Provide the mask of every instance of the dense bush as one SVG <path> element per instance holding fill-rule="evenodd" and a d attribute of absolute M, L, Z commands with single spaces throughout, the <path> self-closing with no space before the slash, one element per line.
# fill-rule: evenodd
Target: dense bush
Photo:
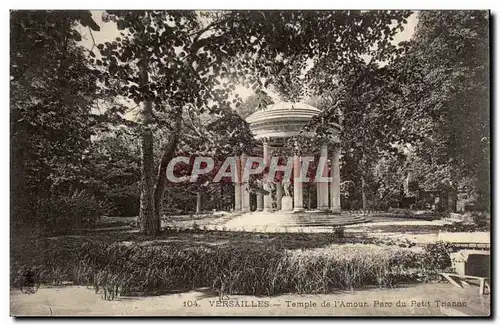
<path fill-rule="evenodd" d="M 451 244 L 443 242 L 437 242 L 435 243 L 430 243 L 425 245 L 424 248 L 429 254 L 424 257 L 424 264 L 428 266 L 433 269 L 445 269 L 451 267 L 452 264 L 450 256 Z"/>
<path fill-rule="evenodd" d="M 105 243 L 74 238 L 63 243 L 57 239 L 47 240 L 44 244 L 38 243 L 31 246 L 32 256 L 27 248 L 12 254 L 11 285 L 18 287 L 22 286 L 27 274 L 38 283 L 60 284 L 65 281 L 83 285 L 91 285 L 107 299 L 112 299 L 118 295 L 145 294 L 158 294 L 173 291 L 185 291 L 207 286 L 219 294 L 274 295 L 284 293 L 324 293 L 337 289 L 350 289 L 368 285 L 389 286 L 402 282 L 421 281 L 436 273 L 436 268 L 446 267 L 442 263 L 441 251 L 435 258 L 436 250 L 417 252 L 409 249 L 384 246 L 354 244 L 332 245 L 323 249 L 287 250 L 282 247 L 261 244 L 208 246 L 199 246 L 191 248 L 179 248 L 174 245 L 156 244 L 139 245 L 134 243 Z"/>
<path fill-rule="evenodd" d="M 469 223 L 457 222 L 455 222 L 451 224 L 447 224 L 440 227 L 440 230 L 444 232 L 489 232 L 490 230 L 490 226 L 488 225 L 478 226 L 477 224 Z"/>
<path fill-rule="evenodd" d="M 68 196 L 61 195 L 38 199 L 35 205 L 33 213 L 35 218 L 35 224 L 38 230 L 44 233 L 65 233 L 82 228 L 90 227 L 94 226 L 98 219 L 109 210 L 109 204 L 84 191 L 77 191 Z"/>
<path fill-rule="evenodd" d="M 479 228 L 490 227 L 490 214 L 485 212 L 471 212 L 470 214 L 475 225 Z"/>
<path fill-rule="evenodd" d="M 334 289 L 352 289 L 369 285 L 376 285 L 382 287 L 390 287 L 398 283 L 407 283 L 428 280 L 430 275 L 436 274 L 435 266 L 426 266 L 424 261 L 432 258 L 427 258 L 430 252 L 419 252 L 408 249 L 384 246 L 355 244 L 346 244 L 342 245 L 333 245 L 327 248 L 310 250 L 299 250 L 291 251 L 289 258 L 291 267 L 287 274 L 292 278 L 291 283 L 295 285 L 295 292 L 304 293 L 326 293 Z"/>
<path fill-rule="evenodd" d="M 335 226 L 333 229 L 333 233 L 334 237 L 339 238 L 344 238 L 345 232 L 345 227 L 343 226 Z"/>

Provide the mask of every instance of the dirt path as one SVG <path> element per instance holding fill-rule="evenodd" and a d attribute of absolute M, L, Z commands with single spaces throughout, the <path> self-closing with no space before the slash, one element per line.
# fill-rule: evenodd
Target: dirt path
<path fill-rule="evenodd" d="M 489 314 L 490 308 L 488 296 L 479 296 L 477 287 L 462 290 L 449 284 L 440 283 L 438 284 L 424 284 L 393 289 L 373 289 L 322 295 L 283 295 L 274 297 L 232 296 L 221 302 L 218 297 L 201 291 L 150 297 L 126 297 L 113 301 L 105 301 L 91 289 L 79 286 L 49 287 L 41 287 L 36 294 L 24 294 L 17 290 L 11 290 L 10 315 L 21 316 L 80 316 L 84 315 L 101 316 L 135 316 L 139 315 L 152 316 L 305 316 L 405 316 L 409 315 L 424 316 L 485 316 Z"/>

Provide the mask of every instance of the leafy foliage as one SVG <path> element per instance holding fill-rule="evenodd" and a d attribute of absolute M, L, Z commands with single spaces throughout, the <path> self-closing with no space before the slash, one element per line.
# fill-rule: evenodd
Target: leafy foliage
<path fill-rule="evenodd" d="M 11 16 L 11 44 L 10 48 L 11 66 L 11 120 L 12 208 L 13 226 L 18 227 L 21 223 L 25 226 L 35 225 L 33 210 L 38 199 L 48 198 L 52 195 L 59 195 L 81 186 L 82 182 L 83 156 L 90 143 L 90 139 L 94 122 L 91 115 L 92 104 L 96 97 L 95 71 L 87 65 L 85 53 L 77 43 L 81 39 L 81 35 L 73 27 L 78 23 L 93 29 L 99 29 L 87 11 L 62 12 L 58 11 L 12 11 Z"/>
<path fill-rule="evenodd" d="M 402 194 L 398 194 L 402 179 L 409 176 L 418 181 L 420 191 L 438 194 L 449 204 L 448 210 L 455 211 L 457 193 L 461 193 L 484 209 L 488 206 L 489 180 L 489 102 L 488 13 L 477 11 L 424 11 L 418 13 L 418 23 L 412 40 L 398 44 L 383 43 L 381 47 L 374 48 L 365 58 L 359 58 L 343 68 L 333 60 L 319 61 L 306 75 L 310 81 L 309 85 L 317 94 L 316 102 L 325 112 L 317 120 L 319 127 L 323 126 L 325 121 L 341 121 L 344 127 L 341 134 L 343 154 L 342 180 L 351 181 L 362 191 L 356 197 L 362 197 L 362 205 L 365 209 L 369 202 L 376 203 L 379 196 L 400 197 L 399 202 L 403 201 Z M 384 177 L 381 173 L 385 164 L 393 165 L 393 171 Z"/>
<path fill-rule="evenodd" d="M 106 200 L 112 203 L 113 209 L 107 213 L 122 216 L 136 216 L 139 206 L 139 201 L 140 191 L 139 187 L 140 177 L 140 143 L 136 133 L 125 126 L 106 131 L 102 131 L 96 134 L 85 158 L 85 177 L 84 181 L 87 189 L 91 190 L 96 196 L 102 200 Z"/>
<path fill-rule="evenodd" d="M 102 19 L 116 25 L 122 34 L 114 40 L 94 45 L 89 51 L 80 46 L 82 26 L 90 32 L 99 29 L 89 11 L 12 11 L 11 16 L 11 59 L 12 201 L 14 224 L 35 225 L 37 203 L 71 201 L 72 192 L 85 190 L 88 196 L 113 203 L 113 214 L 135 215 L 140 206 L 142 216 L 149 216 L 142 230 L 150 235 L 159 231 L 159 216 L 185 201 L 192 201 L 197 192 L 205 192 L 205 202 L 223 201 L 221 208 L 230 206 L 233 194 L 231 187 L 209 184 L 211 174 L 193 184 L 169 185 L 165 177 L 166 165 L 175 155 L 210 156 L 219 163 L 227 156 L 250 152 L 255 144 L 244 118 L 258 108 L 273 103 L 269 93 L 276 92 L 283 100 L 312 102 L 323 111 L 304 131 L 316 131 L 316 138 L 296 137 L 280 153 L 289 156 L 295 149 L 294 142 L 298 141 L 304 149 L 317 148 L 319 140 L 330 135 L 329 123 L 341 123 L 343 202 L 346 207 L 383 208 L 404 199 L 400 184 L 411 175 L 418 183 L 418 192 L 430 198 L 437 194 L 448 195 L 451 211 L 457 198 L 478 209 L 487 209 L 489 201 L 489 100 L 488 13 L 479 11 L 421 12 L 413 40 L 393 45 L 393 38 L 403 27 L 411 11 L 106 11 Z M 255 90 L 255 94 L 244 100 L 236 93 L 237 84 Z M 135 110 L 139 117 L 133 121 L 124 119 L 124 113 Z M 122 99 L 136 104 L 135 108 L 123 105 Z"/>
<path fill-rule="evenodd" d="M 461 190 L 474 189 L 483 208 L 486 208 L 489 195 L 489 100 L 489 20 L 488 13 L 479 11 L 452 11 L 448 12 L 424 12 L 420 14 L 415 38 L 409 45 L 408 52 L 397 65 L 406 71 L 399 81 L 405 86 L 401 103 L 406 109 L 398 111 L 406 122 L 404 126 L 409 134 L 418 136 L 418 140 L 413 142 L 418 162 L 412 169 L 421 181 L 422 186 L 427 189 L 443 188 L 452 193 Z M 471 184 L 462 184 L 470 178 L 474 180 Z"/>
<path fill-rule="evenodd" d="M 235 80 L 243 79 L 244 86 L 256 88 L 262 84 L 262 80 L 272 76 L 274 60 L 278 57 L 295 57 L 302 63 L 308 58 L 340 57 L 342 62 L 347 62 L 358 55 L 365 49 L 385 41 L 391 35 L 391 30 L 384 27 L 394 20 L 399 21 L 407 14 L 403 12 L 342 12 L 256 11 L 252 12 L 240 11 L 198 12 L 190 11 L 108 11 L 105 18 L 116 23 L 121 35 L 115 41 L 97 45 L 100 55 L 92 54 L 97 65 L 102 67 L 101 83 L 113 94 L 131 99 L 138 104 L 143 102 L 142 119 L 142 139 L 141 226 L 144 232 L 156 234 L 159 230 L 159 217 L 165 181 L 165 171 L 168 160 L 172 158 L 178 145 L 181 132 L 183 111 L 187 110 L 187 117 L 199 116 L 205 112 L 212 114 L 221 114 L 234 104 L 238 105 L 242 102 L 237 94 L 230 100 L 231 92 L 235 90 Z M 157 123 L 167 123 L 162 117 L 169 117 L 175 121 L 176 127 L 172 129 L 170 144 L 164 150 L 155 187 L 153 180 L 154 167 L 152 130 Z M 239 148 L 247 144 L 240 141 Z M 360 27 L 353 30 L 352 25 Z"/>
<path fill-rule="evenodd" d="M 90 228 L 94 227 L 99 218 L 110 210 L 110 206 L 109 202 L 97 198 L 84 191 L 76 191 L 68 196 L 59 196 L 48 198 L 41 198 L 35 204 L 36 209 L 34 212 L 36 223 L 36 231 L 40 234 L 44 235 L 49 234 L 57 234 L 66 233 L 70 230 L 77 231 L 83 228 Z"/>

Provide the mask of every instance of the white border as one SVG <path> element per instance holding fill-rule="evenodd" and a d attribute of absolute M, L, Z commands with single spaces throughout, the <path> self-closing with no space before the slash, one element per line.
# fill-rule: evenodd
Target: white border
<path fill-rule="evenodd" d="M 55 1 L 18 1 L 2 2 L 1 21 L 1 34 L 3 47 L 2 54 L 1 76 L 2 86 L 2 102 L 3 106 L 0 112 L 0 119 L 2 123 L 0 143 L 2 152 L 1 168 L 2 174 L 1 198 L 2 202 L 2 216 L 1 239 L 3 239 L 0 262 L 2 266 L 0 295 L 2 299 L 1 310 L 2 325 L 11 324 L 15 322 L 9 315 L 9 267 L 8 263 L 9 255 L 9 155 L 9 81 L 8 77 L 9 63 L 9 9 L 84 9 L 112 9 L 123 8 L 134 9 L 157 8 L 186 9 L 331 9 L 491 9 L 494 16 L 498 20 L 500 1 L 467 0 L 445 1 L 426 0 L 386 1 L 369 1 L 353 0 L 338 2 L 327 2 L 310 0 L 306 1 L 275 1 L 271 2 L 267 0 L 241 1 L 171 1 L 138 1 L 124 0 L 117 2 L 89 0 L 83 2 Z M 80 324 L 97 325 L 103 325 L 109 323 L 145 324 L 153 320 L 96 320 L 73 320 L 56 321 L 59 324 L 69 324 L 76 321 Z M 401 323 L 401 320 L 374 319 L 361 321 L 357 320 L 326 319 L 321 321 L 326 323 L 338 324 L 387 323 Z M 498 48 L 496 44 L 498 38 L 497 27 L 493 26 L 495 33 L 493 43 L 495 58 L 494 85 L 498 87 L 497 71 L 498 67 Z M 404 320 L 405 323 L 424 323 L 428 325 L 439 325 L 443 323 L 454 323 L 458 320 L 438 320 Z M 284 321 L 276 320 L 247 320 L 243 322 L 264 325 Z M 171 324 L 194 324 L 203 320 L 184 321 L 168 320 L 156 321 Z M 211 323 L 235 323 L 239 321 L 210 320 Z M 498 202 L 499 190 L 495 185 L 495 196 L 491 202 Z M 286 320 L 285 323 L 308 323 L 304 320 Z M 497 113 L 494 120 L 494 126 L 500 126 L 500 119 Z M 491 217 L 496 220 L 495 233 L 498 237 L 498 221 L 495 215 Z M 478 320 L 463 320 L 468 324 L 478 324 Z M 37 320 L 25 320 L 23 324 L 35 324 Z M 51 319 L 44 322 L 52 324 L 55 320 Z M 495 145 L 495 152 L 498 152 L 500 146 Z M 498 101 L 496 89 L 492 89 L 495 93 L 495 97 Z M 494 278 L 499 279 L 497 270 Z M 496 304 L 492 309 L 498 312 Z M 498 174 L 498 165 L 496 170 Z"/>

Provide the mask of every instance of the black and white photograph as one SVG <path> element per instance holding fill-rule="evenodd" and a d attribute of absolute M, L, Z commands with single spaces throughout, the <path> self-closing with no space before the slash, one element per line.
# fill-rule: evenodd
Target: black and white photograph
<path fill-rule="evenodd" d="M 152 10 L 9 10 L 9 124 L 10 198 L 9 270 L 10 317 L 128 316 L 187 317 L 491 317 L 491 100 L 491 14 L 489 10 L 263 10 Z"/>

